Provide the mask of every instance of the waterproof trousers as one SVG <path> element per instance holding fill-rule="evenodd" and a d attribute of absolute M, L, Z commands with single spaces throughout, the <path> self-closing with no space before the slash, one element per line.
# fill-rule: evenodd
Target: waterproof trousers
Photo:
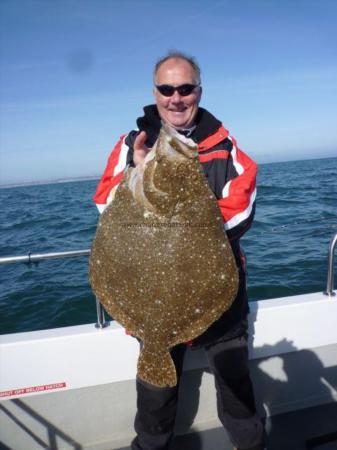
<path fill-rule="evenodd" d="M 209 364 L 209 369 L 214 374 L 217 399 L 217 410 L 219 418 L 226 430 L 234 446 L 241 449 L 252 447 L 263 441 L 263 425 L 256 413 L 255 401 L 248 366 L 248 352 L 246 335 L 237 338 L 209 345 L 204 347 Z M 186 346 L 181 344 L 172 350 L 171 354 L 177 370 L 178 384 L 174 387 L 160 388 L 151 385 L 141 380 L 137 380 L 137 411 L 135 419 L 135 430 L 137 434 L 131 445 L 132 450 L 168 450 L 173 434 L 178 401 L 178 392 Z"/>

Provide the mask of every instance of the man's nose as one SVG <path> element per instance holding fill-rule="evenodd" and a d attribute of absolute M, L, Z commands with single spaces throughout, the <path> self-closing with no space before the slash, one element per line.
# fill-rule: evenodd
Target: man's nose
<path fill-rule="evenodd" d="M 181 96 L 177 90 L 176 89 L 171 97 L 171 102 L 176 103 L 180 103 L 182 101 L 182 97 Z"/>

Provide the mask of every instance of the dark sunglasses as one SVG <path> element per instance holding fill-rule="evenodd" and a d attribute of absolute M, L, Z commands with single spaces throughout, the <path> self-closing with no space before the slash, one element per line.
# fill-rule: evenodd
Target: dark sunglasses
<path fill-rule="evenodd" d="M 195 88 L 199 87 L 199 84 L 195 85 L 196 84 L 183 84 L 179 86 L 176 87 L 171 85 L 165 84 L 161 85 L 157 85 L 155 86 L 157 89 L 163 96 L 168 97 L 172 96 L 176 90 L 178 92 L 180 96 L 187 96 L 191 94 Z"/>

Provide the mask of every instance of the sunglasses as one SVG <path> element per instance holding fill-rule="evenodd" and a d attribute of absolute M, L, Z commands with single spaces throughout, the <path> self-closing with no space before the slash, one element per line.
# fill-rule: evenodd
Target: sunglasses
<path fill-rule="evenodd" d="M 183 84 L 179 86 L 176 87 L 171 85 L 165 84 L 161 85 L 157 85 L 155 86 L 160 93 L 161 94 L 166 97 L 171 97 L 174 93 L 176 91 L 178 92 L 180 96 L 187 96 L 191 94 L 195 88 L 199 87 L 199 84 L 195 85 L 196 84 Z"/>

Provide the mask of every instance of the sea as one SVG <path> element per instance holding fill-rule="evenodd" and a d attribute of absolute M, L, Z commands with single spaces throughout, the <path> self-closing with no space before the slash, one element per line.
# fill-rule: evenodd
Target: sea
<path fill-rule="evenodd" d="M 257 206 L 254 224 L 241 241 L 248 260 L 248 293 L 251 302 L 306 293 L 324 291 L 326 286 L 328 246 L 331 238 L 337 231 L 337 158 L 320 159 L 263 164 L 259 165 Z M 92 199 L 98 180 L 87 180 L 0 188 L 1 213 L 0 232 L 0 257 L 21 255 L 89 249 L 94 236 L 99 215 Z M 2 334 L 55 328 L 96 322 L 96 303 L 88 282 L 88 257 L 80 257 L 45 261 L 35 264 L 24 263 L 0 265 L 0 329 Z"/>

